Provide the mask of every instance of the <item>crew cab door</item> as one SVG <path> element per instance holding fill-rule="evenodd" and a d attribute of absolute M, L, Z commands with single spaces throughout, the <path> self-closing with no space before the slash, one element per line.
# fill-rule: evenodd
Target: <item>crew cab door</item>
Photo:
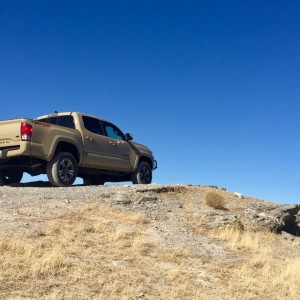
<path fill-rule="evenodd" d="M 106 139 L 99 119 L 94 118 L 87 116 L 82 116 L 83 123 L 84 127 L 82 128 L 83 144 L 83 151 L 84 165 L 88 167 L 96 168 L 100 168 L 107 169 L 111 164 L 111 158 L 107 155 L 108 147 L 108 143 Z"/>
<path fill-rule="evenodd" d="M 110 167 L 114 170 L 128 171 L 132 171 L 135 160 L 137 155 L 134 150 L 131 144 L 126 140 L 125 136 L 120 129 L 113 124 L 106 121 L 101 121 L 105 136 L 105 140 L 107 141 L 108 147 L 108 155 L 110 156 L 110 160 L 111 164 Z"/>

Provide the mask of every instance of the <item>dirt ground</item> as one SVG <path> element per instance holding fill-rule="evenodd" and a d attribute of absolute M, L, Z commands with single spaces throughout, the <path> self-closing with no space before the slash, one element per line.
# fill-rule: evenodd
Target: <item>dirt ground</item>
<path fill-rule="evenodd" d="M 24 267 L 24 258 L 21 259 L 22 271 L 19 263 L 9 266 L 10 270 L 19 274 L 14 281 L 4 264 L 0 274 L 0 299 L 183 299 L 257 299 L 267 295 L 269 299 L 278 299 L 283 296 L 287 299 L 294 299 L 296 286 L 300 283 L 300 271 L 293 271 L 296 282 L 289 281 L 288 290 L 277 277 L 287 271 L 280 269 L 282 259 L 286 260 L 286 266 L 299 264 L 299 238 L 288 234 L 280 235 L 271 234 L 263 226 L 269 221 L 267 214 L 276 204 L 251 197 L 238 195 L 216 187 L 211 187 L 184 185 L 132 185 L 76 186 L 65 188 L 52 188 L 45 182 L 35 182 L 13 186 L 0 187 L 0 233 L 2 237 L 3 261 L 8 260 L 10 254 L 18 261 L 13 241 L 19 241 L 26 245 L 44 245 L 48 249 L 63 239 L 59 246 L 64 255 L 60 260 L 69 262 L 49 267 L 45 262 L 37 267 L 38 274 L 31 270 L 32 262 Z M 116 270 L 114 275 L 93 270 L 94 278 L 88 276 L 86 271 L 82 271 L 81 280 L 76 281 L 79 266 L 84 270 L 91 267 L 88 263 L 84 264 L 86 250 L 96 266 L 100 263 Z M 210 191 L 216 193 L 224 198 L 225 207 L 220 210 L 210 207 L 206 204 L 205 197 Z M 263 273 L 263 265 L 267 266 L 265 252 L 271 257 L 269 275 L 255 279 L 249 272 L 255 268 Z M 55 284 L 44 290 L 39 289 L 33 278 L 39 278 L 41 286 L 48 275 Z M 9 282 L 17 282 L 21 280 L 28 283 L 30 295 L 23 290 L 22 284 L 3 284 Z M 111 283 L 127 277 L 121 289 Z M 95 279 L 102 287 L 99 291 L 88 284 Z M 76 233 L 76 240 L 84 239 L 78 245 L 70 244 L 75 238 L 68 235 Z M 74 276 L 74 293 L 66 288 Z M 270 281 L 270 277 L 278 279 L 273 284 L 264 282 Z M 261 260 L 247 266 L 255 257 Z M 270 256 L 270 242 L 272 248 L 277 247 Z M 240 278 L 240 284 L 234 278 L 238 273 Z M 112 248 L 108 253 L 104 242 Z M 110 284 L 106 282 L 104 278 L 111 278 Z M 273 293 L 276 285 L 279 293 Z M 248 269 L 243 273 L 239 273 L 243 268 Z M 37 257 L 42 257 L 40 251 Z M 234 232 L 228 231 L 234 228 Z"/>

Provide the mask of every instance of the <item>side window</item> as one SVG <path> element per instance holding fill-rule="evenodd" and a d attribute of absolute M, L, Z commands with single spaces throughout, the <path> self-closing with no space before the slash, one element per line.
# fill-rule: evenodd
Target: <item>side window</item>
<path fill-rule="evenodd" d="M 60 116 L 62 117 L 58 117 L 58 125 L 70 128 L 75 128 L 74 123 L 73 116 Z"/>
<path fill-rule="evenodd" d="M 75 129 L 74 121 L 72 116 L 66 115 L 68 116 L 47 117 L 49 118 L 38 119 L 38 121 L 48 123 L 55 125 L 57 125 L 70 128 Z"/>
<path fill-rule="evenodd" d="M 86 129 L 91 132 L 95 134 L 103 135 L 103 131 L 100 122 L 100 120 L 90 117 L 86 116 L 82 116 L 83 122 Z"/>
<path fill-rule="evenodd" d="M 125 140 L 125 137 L 123 133 L 114 125 L 104 121 L 102 121 L 102 124 L 106 133 L 107 136 L 114 139 L 121 140 Z"/>

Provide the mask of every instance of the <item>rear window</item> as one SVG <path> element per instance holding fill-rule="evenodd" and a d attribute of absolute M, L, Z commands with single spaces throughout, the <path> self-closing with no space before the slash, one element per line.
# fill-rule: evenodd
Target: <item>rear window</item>
<path fill-rule="evenodd" d="M 74 121 L 73 116 L 68 115 L 66 116 L 49 117 L 40 119 L 38 121 L 46 123 L 51 123 L 49 124 L 57 125 L 70 128 L 75 129 Z"/>

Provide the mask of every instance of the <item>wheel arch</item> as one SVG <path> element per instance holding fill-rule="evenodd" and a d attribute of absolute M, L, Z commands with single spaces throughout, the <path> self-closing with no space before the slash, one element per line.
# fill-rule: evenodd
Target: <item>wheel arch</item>
<path fill-rule="evenodd" d="M 138 164 L 143 161 L 147 162 L 150 166 L 152 170 L 153 168 L 153 162 L 149 157 L 145 156 L 141 156 L 138 161 L 136 167 L 137 169 Z"/>
<path fill-rule="evenodd" d="M 53 155 L 54 157 L 57 153 L 62 152 L 68 152 L 73 155 L 77 163 L 77 165 L 80 161 L 80 156 L 79 152 L 77 148 L 74 144 L 68 142 L 60 141 L 58 143 L 54 152 Z"/>

